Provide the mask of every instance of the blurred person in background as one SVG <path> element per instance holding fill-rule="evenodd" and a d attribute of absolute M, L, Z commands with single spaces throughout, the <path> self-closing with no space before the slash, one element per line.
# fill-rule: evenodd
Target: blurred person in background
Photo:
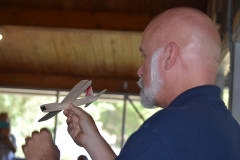
<path fill-rule="evenodd" d="M 3 160 L 11 160 L 15 158 L 16 146 L 16 141 L 14 135 L 10 133 L 10 121 L 8 115 L 8 113 L 0 113 L 0 159 Z"/>

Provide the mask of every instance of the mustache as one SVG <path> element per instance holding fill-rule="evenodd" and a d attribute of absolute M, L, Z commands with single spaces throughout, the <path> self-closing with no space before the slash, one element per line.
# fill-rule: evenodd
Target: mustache
<path fill-rule="evenodd" d="M 137 84 L 141 89 L 145 88 L 143 86 L 143 78 L 139 78 L 138 82 L 137 83 Z"/>

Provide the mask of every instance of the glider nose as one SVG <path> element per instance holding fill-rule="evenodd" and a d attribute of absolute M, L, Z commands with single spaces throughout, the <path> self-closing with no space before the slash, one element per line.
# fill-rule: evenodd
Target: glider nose
<path fill-rule="evenodd" d="M 46 106 L 44 105 L 40 106 L 40 107 L 42 111 L 42 112 L 46 110 Z"/>

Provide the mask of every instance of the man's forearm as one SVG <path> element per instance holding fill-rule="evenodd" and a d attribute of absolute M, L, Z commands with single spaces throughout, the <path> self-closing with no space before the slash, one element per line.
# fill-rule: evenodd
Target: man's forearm
<path fill-rule="evenodd" d="M 109 145 L 105 140 L 103 137 L 99 136 L 97 140 L 96 139 L 95 143 L 89 145 L 84 148 L 86 149 L 93 160 L 114 160 L 116 157 L 116 155 L 112 149 Z"/>

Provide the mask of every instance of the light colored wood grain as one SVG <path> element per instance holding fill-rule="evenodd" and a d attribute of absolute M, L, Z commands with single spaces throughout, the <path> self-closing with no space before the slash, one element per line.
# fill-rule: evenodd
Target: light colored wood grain
<path fill-rule="evenodd" d="M 0 31 L 3 31 L 4 38 L 0 43 L 0 73 L 27 74 L 65 76 L 69 76 L 84 77 L 89 79 L 94 78 L 103 78 L 129 80 L 137 80 L 137 70 L 142 61 L 140 53 L 138 49 L 141 41 L 141 32 L 111 31 L 81 30 L 79 29 L 55 29 L 18 26 L 2 26 Z"/>

